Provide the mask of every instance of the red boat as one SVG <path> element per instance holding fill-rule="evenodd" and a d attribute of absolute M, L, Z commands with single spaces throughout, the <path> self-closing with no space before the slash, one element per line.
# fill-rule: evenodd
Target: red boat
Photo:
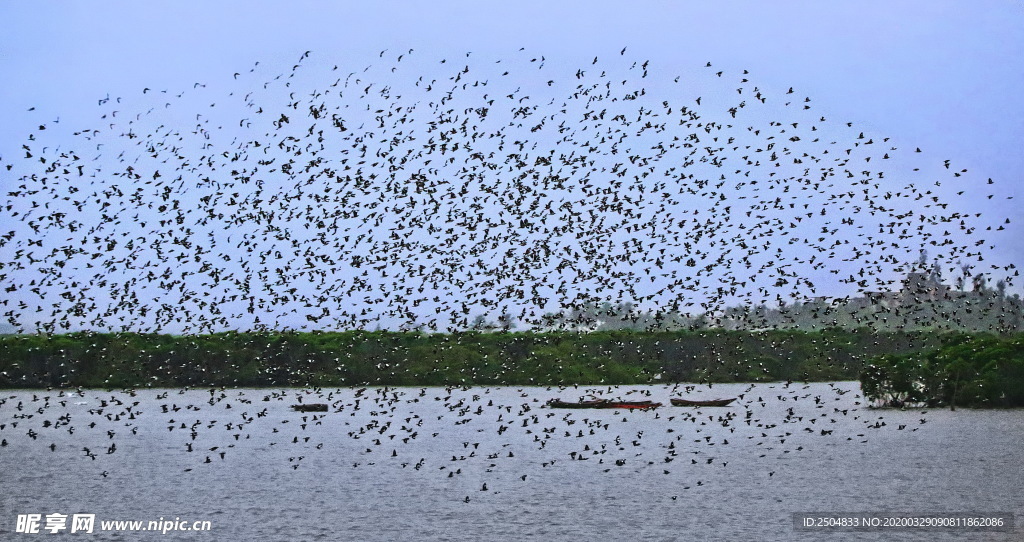
<path fill-rule="evenodd" d="M 550 408 L 599 409 L 652 409 L 661 406 L 661 403 L 656 403 L 649 400 L 639 401 L 614 401 L 606 399 L 600 399 L 587 401 L 569 402 L 556 399 L 549 399 L 546 404 Z"/>

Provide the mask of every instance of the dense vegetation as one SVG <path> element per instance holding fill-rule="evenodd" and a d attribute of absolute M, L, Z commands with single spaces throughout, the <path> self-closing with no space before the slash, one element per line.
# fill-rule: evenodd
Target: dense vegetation
<path fill-rule="evenodd" d="M 361 331 L 332 332 L 230 333 L 194 335 L 72 333 L 63 335 L 0 335 L 0 388 L 63 387 L 116 388 L 150 386 L 246 386 L 459 385 L 478 384 L 540 385 L 561 384 L 624 384 L 683 381 L 694 382 L 825 381 L 857 379 L 869 359 L 884 354 L 913 354 L 941 346 L 941 336 L 931 331 L 889 332 L 834 329 L 816 332 L 789 330 L 737 331 L 710 329 L 654 332 L 620 331 L 423 334 L 415 332 Z"/>
<path fill-rule="evenodd" d="M 1004 337 L 959 334 L 943 336 L 943 347 L 932 351 L 882 355 L 872 360 L 865 368 L 861 376 L 862 387 L 866 397 L 886 406 L 902 406 L 907 405 L 997 407 L 1024 406 L 1024 336 Z"/>

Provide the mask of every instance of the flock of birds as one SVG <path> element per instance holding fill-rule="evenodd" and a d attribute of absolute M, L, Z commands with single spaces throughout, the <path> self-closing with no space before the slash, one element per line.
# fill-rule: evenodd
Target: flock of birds
<path fill-rule="evenodd" d="M 816 112 L 814 102 L 791 89 L 774 93 L 751 82 L 747 71 L 727 72 L 709 64 L 675 78 L 649 62 L 628 60 L 627 51 L 570 70 L 522 50 L 500 60 L 466 56 L 432 61 L 411 50 L 384 51 L 363 69 L 332 65 L 307 52 L 279 74 L 267 75 L 260 63 L 217 84 L 197 84 L 181 91 L 143 88 L 137 96 L 100 98 L 96 123 L 63 132 L 60 120 L 41 121 L 16 155 L 0 156 L 3 184 L 0 272 L 2 318 L 22 331 L 56 333 L 80 328 L 187 333 L 225 330 L 394 328 L 450 331 L 467 328 L 475 314 L 502 314 L 524 328 L 541 327 L 545 315 L 588 303 L 626 301 L 675 313 L 712 312 L 729 303 L 781 303 L 814 295 L 889 290 L 918 253 L 926 249 L 940 264 L 1010 274 L 1013 266 L 985 269 L 984 255 L 1009 219 L 992 221 L 953 205 L 949 198 L 993 188 L 947 161 L 933 168 L 921 149 L 907 149 Z"/>
<path fill-rule="evenodd" d="M 840 384 L 752 384 L 740 393 L 734 406 L 719 408 L 666 408 L 650 411 L 616 410 L 592 411 L 548 409 L 543 401 L 551 395 L 634 399 L 659 394 L 715 393 L 702 386 L 556 388 L 403 388 L 280 390 L 147 390 L 129 391 L 21 392 L 0 397 L 0 455 L 34 457 L 105 477 L 135 476 L 128 464 L 155 451 L 166 455 L 163 460 L 189 474 L 216 467 L 243 468 L 253 459 L 270 469 L 367 469 L 456 479 L 457 487 L 479 483 L 479 492 L 511 491 L 510 484 L 526 484 L 567 468 L 594 469 L 595 474 L 624 473 L 677 477 L 676 489 L 695 490 L 716 480 L 713 469 L 727 469 L 732 462 L 745 464 L 740 468 L 770 480 L 779 468 L 791 468 L 800 454 L 835 445 L 833 438 L 867 443 L 873 430 L 914 432 L 927 421 L 926 412 L 896 414 L 905 423 L 888 425 L 881 413 L 863 409 L 855 388 Z M 288 406 L 295 402 L 329 404 L 328 413 L 295 413 Z"/>

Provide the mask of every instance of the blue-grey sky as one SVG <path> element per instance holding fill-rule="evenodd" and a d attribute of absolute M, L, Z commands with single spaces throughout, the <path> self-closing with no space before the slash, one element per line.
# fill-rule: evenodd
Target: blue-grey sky
<path fill-rule="evenodd" d="M 5 118 L 22 122 L 4 129 L 4 148 L 17 144 L 29 126 L 22 112 L 30 106 L 52 116 L 83 110 L 108 93 L 128 95 L 145 87 L 178 88 L 196 81 L 217 81 L 256 61 L 288 63 L 307 49 L 334 58 L 370 58 L 382 49 L 407 47 L 455 55 L 467 51 L 500 56 L 521 47 L 571 63 L 629 46 L 632 55 L 669 67 L 686 66 L 707 59 L 727 68 L 748 68 L 763 85 L 792 86 L 824 103 L 833 114 L 924 147 L 970 166 L 992 168 L 994 173 L 1019 171 L 1023 159 L 1017 151 L 1024 122 L 1019 94 L 1024 82 L 1020 51 L 1024 49 L 1024 6 L 1015 1 L 791 2 L 641 2 L 626 6 L 618 2 L 552 3 L 405 2 L 363 3 L 304 2 L 124 2 L 72 3 L 43 1 L 2 5 L 0 71 L 7 82 L 0 91 Z"/>
<path fill-rule="evenodd" d="M 966 169 L 964 191 L 951 205 L 968 213 L 982 211 L 995 225 L 1010 220 L 1004 233 L 985 238 L 987 262 L 1024 263 L 1024 238 L 1015 234 L 1022 219 L 1019 172 L 1024 168 L 1024 103 L 1017 95 L 1024 87 L 1024 7 L 1018 2 L 903 1 L 815 2 L 578 2 L 558 3 L 398 2 L 349 4 L 321 2 L 179 2 L 7 3 L 0 7 L 0 109 L 6 124 L 0 136 L 0 164 L 21 161 L 29 133 L 59 145 L 58 132 L 93 127 L 106 109 L 98 105 L 105 98 L 126 100 L 121 114 L 142 113 L 143 92 L 206 90 L 206 96 L 226 100 L 229 93 L 262 89 L 240 83 L 257 61 L 266 76 L 287 72 L 306 51 L 313 51 L 307 62 L 341 66 L 346 75 L 413 49 L 411 70 L 423 76 L 449 77 L 452 66 L 437 63 L 437 57 L 471 63 L 513 58 L 524 47 L 526 56 L 545 56 L 548 73 L 568 75 L 592 65 L 593 58 L 648 61 L 658 73 L 684 76 L 699 72 L 708 62 L 735 79 L 745 69 L 749 84 L 782 101 L 791 87 L 797 99 L 810 98 L 814 114 L 904 149 L 922 149 L 915 159 L 922 170 L 944 175 Z M 693 96 L 652 81 L 650 88 L 668 101 L 690 101 Z M 17 179 L 0 168 L 5 187 Z M 8 245 L 0 251 L 8 260 L 16 247 Z M 909 181 L 890 177 L 897 189 Z"/>

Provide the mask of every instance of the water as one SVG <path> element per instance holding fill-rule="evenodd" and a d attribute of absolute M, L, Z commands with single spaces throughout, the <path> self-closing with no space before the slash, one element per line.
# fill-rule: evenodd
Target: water
<path fill-rule="evenodd" d="M 686 395 L 683 387 L 538 388 L 267 390 L 141 390 L 135 393 L 86 390 L 78 393 L 5 390 L 0 408 L 0 467 L 0 539 L 32 539 L 33 535 L 14 533 L 18 514 L 96 514 L 94 533 L 39 534 L 45 539 L 106 540 L 581 540 L 608 537 L 636 540 L 1021 540 L 1022 526 L 1011 532 L 806 532 L 794 530 L 792 512 L 883 513 L 1010 512 L 1024 518 L 1021 461 L 1024 457 L 1024 410 L 878 410 L 866 408 L 855 382 L 828 384 L 750 384 L 698 386 L 688 395 L 707 398 L 743 396 L 727 408 L 662 407 L 652 411 L 562 410 L 541 407 L 551 396 L 574 400 L 588 394 L 627 399 L 648 398 L 668 404 L 668 397 Z M 210 521 L 211 532 L 100 532 L 101 520 L 155 520 Z M 329 413 L 298 413 L 288 407 L 301 401 L 331 403 Z"/>

